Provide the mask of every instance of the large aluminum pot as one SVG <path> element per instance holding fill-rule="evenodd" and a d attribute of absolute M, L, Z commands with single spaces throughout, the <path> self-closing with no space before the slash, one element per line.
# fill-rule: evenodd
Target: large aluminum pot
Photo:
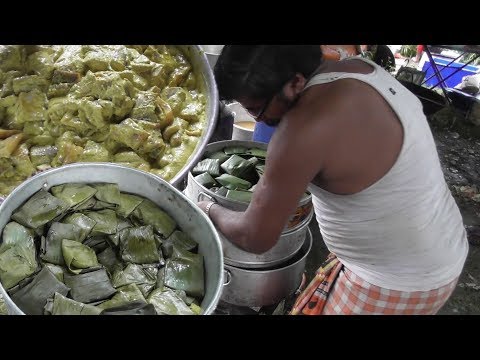
<path fill-rule="evenodd" d="M 195 180 L 191 170 L 188 174 L 188 180 L 185 192 L 192 200 L 197 201 L 201 199 L 206 193 L 205 200 L 212 198 L 224 207 L 236 211 L 245 211 L 249 204 L 229 199 L 225 197 L 217 194 L 201 185 Z M 310 222 L 313 211 L 312 197 L 310 193 L 301 199 L 295 212 L 289 219 L 285 227 L 284 231 L 291 231 L 301 227 Z M 226 147 L 233 146 L 255 147 L 260 149 L 267 150 L 268 144 L 264 143 L 249 141 L 229 140 L 212 143 L 205 147 L 205 153 L 210 153 L 221 150 Z"/>
<path fill-rule="evenodd" d="M 234 305 L 250 307 L 258 307 L 272 305 L 293 294 L 300 286 L 306 263 L 306 259 L 312 248 L 312 235 L 308 227 L 307 237 L 300 251 L 289 261 L 281 267 L 276 268 L 269 270 L 258 269 L 254 270 L 250 269 L 243 269 L 227 265 L 225 265 L 225 272 L 224 277 L 225 281 L 224 288 L 221 300 Z"/>
<path fill-rule="evenodd" d="M 169 181 L 172 185 L 179 189 L 183 186 L 183 180 L 186 178 L 187 174 L 201 158 L 207 145 L 215 130 L 219 112 L 219 99 L 218 92 L 212 69 L 204 52 L 199 45 L 179 45 L 183 52 L 190 62 L 195 73 L 201 74 L 202 86 L 207 99 L 206 108 L 206 119 L 205 128 L 196 147 L 188 159 L 184 167 Z M 4 199 L 0 196 L 0 204 Z"/>
<path fill-rule="evenodd" d="M 260 254 L 251 253 L 243 250 L 230 241 L 220 232 L 219 233 L 222 245 L 225 264 L 245 269 L 262 268 L 271 268 L 285 262 L 290 259 L 300 250 L 304 243 L 306 238 L 309 223 L 307 221 L 302 227 L 294 229 L 294 230 L 282 233 L 277 243 L 271 249 L 264 253 Z M 313 213 L 309 216 L 311 221 Z"/>
<path fill-rule="evenodd" d="M 204 90 L 207 98 L 206 111 L 206 122 L 204 131 L 195 149 L 182 169 L 171 179 L 170 183 L 177 188 L 181 187 L 183 183 L 182 181 L 193 167 L 200 160 L 209 141 L 215 130 L 219 111 L 219 97 L 217 88 L 212 69 L 205 53 L 199 45 L 181 45 L 180 47 L 190 62 L 194 71 L 198 74 L 202 74 L 203 84 Z"/>
<path fill-rule="evenodd" d="M 121 191 L 132 193 L 149 199 L 167 211 L 177 222 L 180 228 L 199 243 L 199 251 L 204 257 L 206 277 L 206 292 L 201 305 L 203 314 L 212 314 L 220 298 L 223 285 L 223 257 L 221 245 L 218 233 L 210 220 L 197 206 L 179 191 L 165 181 L 151 174 L 134 169 L 114 164 L 96 163 L 77 163 L 46 171 L 29 179 L 16 188 L 5 200 L 0 206 L 0 229 L 2 233 L 5 226 L 10 220 L 12 213 L 34 194 L 42 188 L 48 189 L 53 186 L 66 183 L 79 182 L 91 183 L 98 182 L 104 182 L 117 183 Z M 0 294 L 4 297 L 9 314 L 14 314 L 18 315 L 23 313 L 10 298 L 0 283 Z"/>

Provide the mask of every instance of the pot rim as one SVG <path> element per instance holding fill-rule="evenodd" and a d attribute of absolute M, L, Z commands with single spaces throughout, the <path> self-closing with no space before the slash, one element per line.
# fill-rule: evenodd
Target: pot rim
<path fill-rule="evenodd" d="M 294 254 L 294 257 L 300 255 L 298 259 L 291 263 L 288 260 L 289 264 L 283 267 L 278 267 L 274 269 L 250 269 L 242 268 L 230 265 L 225 262 L 223 267 L 228 270 L 232 268 L 236 271 L 255 274 L 267 274 L 280 271 L 286 270 L 297 265 L 302 261 L 306 259 L 306 258 L 310 253 L 312 249 L 313 245 L 313 237 L 311 231 L 307 226 L 307 232 L 304 243 L 301 248 L 298 252 Z"/>

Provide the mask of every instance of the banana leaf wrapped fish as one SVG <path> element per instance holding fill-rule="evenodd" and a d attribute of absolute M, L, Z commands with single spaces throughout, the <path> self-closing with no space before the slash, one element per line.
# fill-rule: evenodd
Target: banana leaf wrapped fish
<path fill-rule="evenodd" d="M 221 165 L 222 170 L 229 174 L 243 179 L 248 180 L 252 179 L 252 176 L 255 170 L 255 165 L 258 160 L 259 159 L 253 158 L 250 160 L 246 160 L 239 156 L 234 154 L 226 161 Z"/>
<path fill-rule="evenodd" d="M 161 261 L 157 249 L 157 244 L 153 232 L 153 227 L 149 225 L 147 226 L 127 228 L 120 232 L 120 243 L 119 245 L 121 258 L 125 261 L 140 264 L 151 264 Z"/>
<path fill-rule="evenodd" d="M 90 248 L 97 254 L 103 251 L 109 247 L 108 238 L 105 236 L 93 236 L 95 237 L 90 237 L 86 240 L 83 243 L 83 245 L 87 246 Z"/>
<path fill-rule="evenodd" d="M 144 199 L 138 196 L 130 194 L 127 194 L 121 193 L 117 201 L 117 206 L 118 204 L 116 211 L 118 215 L 126 218 L 126 217 L 130 216 L 133 211 L 144 201 Z"/>
<path fill-rule="evenodd" d="M 52 195 L 48 192 L 42 189 L 35 194 L 11 216 L 13 220 L 25 226 L 35 229 L 49 222 L 65 212 L 69 206 L 66 202 Z"/>
<path fill-rule="evenodd" d="M 54 196 L 62 200 L 69 205 L 70 208 L 82 203 L 92 198 L 97 191 L 92 187 L 82 184 L 66 184 L 52 187 L 51 191 Z"/>
<path fill-rule="evenodd" d="M 117 229 L 118 222 L 117 217 L 115 211 L 108 209 L 105 209 L 97 211 L 85 211 L 84 214 L 88 217 L 96 222 L 96 223 L 91 232 L 89 236 L 106 235 L 110 235 L 115 233 Z"/>
<path fill-rule="evenodd" d="M 57 292 L 56 292 L 53 299 L 48 299 L 47 303 L 45 306 L 45 313 L 53 315 L 101 315 L 102 310 L 94 306 L 87 304 L 82 303 L 68 298 Z"/>
<path fill-rule="evenodd" d="M 115 271 L 123 269 L 124 266 L 122 261 L 118 258 L 113 248 L 109 247 L 102 252 L 97 255 L 97 259 L 99 263 L 105 267 L 110 274 L 114 274 Z"/>
<path fill-rule="evenodd" d="M 96 200 L 92 208 L 92 210 L 99 210 L 110 209 L 116 211 L 116 210 L 118 206 L 115 204 L 110 203 L 98 200 Z"/>
<path fill-rule="evenodd" d="M 158 269 L 154 266 L 144 266 L 136 264 L 130 264 L 123 270 L 118 270 L 113 274 L 112 279 L 112 283 L 115 288 L 118 288 L 130 284 L 135 283 L 146 298 L 151 291 L 156 285 Z"/>
<path fill-rule="evenodd" d="M 79 241 L 82 242 L 86 239 L 96 224 L 96 221 L 90 218 L 83 214 L 79 213 L 74 213 L 67 216 L 61 221 L 65 224 L 70 224 L 75 226 L 80 229 Z M 75 240 L 68 237 L 65 238 Z"/>
<path fill-rule="evenodd" d="M 195 298 L 193 297 L 188 296 L 184 290 L 173 290 L 182 300 L 183 301 L 184 301 L 186 305 L 190 306 L 195 300 Z"/>
<path fill-rule="evenodd" d="M 267 155 L 267 150 L 260 149 L 256 148 L 249 148 L 245 153 L 245 155 L 250 155 L 259 158 L 265 159 Z"/>
<path fill-rule="evenodd" d="M 184 290 L 189 296 L 200 297 L 204 296 L 204 271 L 203 256 L 200 254 L 195 254 L 182 249 L 178 249 L 174 247 L 172 258 L 167 259 L 165 267 L 165 285 L 173 289 Z"/>
<path fill-rule="evenodd" d="M 118 246 L 119 245 L 120 237 L 121 230 L 134 226 L 131 222 L 126 219 L 122 218 L 118 218 L 117 229 L 116 233 L 111 235 L 107 235 L 110 241 L 114 246 Z"/>
<path fill-rule="evenodd" d="M 194 177 L 197 182 L 201 185 L 207 188 L 211 188 L 213 186 L 217 184 L 214 178 L 207 172 L 203 173 Z"/>
<path fill-rule="evenodd" d="M 113 287 L 105 269 L 100 269 L 94 271 L 76 275 L 65 274 L 64 276 L 65 284 L 71 288 L 70 293 L 73 300 L 84 303 L 89 303 L 106 299 L 117 292 Z"/>
<path fill-rule="evenodd" d="M 222 150 L 226 153 L 224 154 L 231 155 L 235 154 L 239 155 L 248 153 L 247 152 L 247 148 L 246 147 L 238 146 L 232 146 L 230 147 L 226 147 Z"/>
<path fill-rule="evenodd" d="M 49 263 L 44 263 L 44 266 L 48 268 L 52 273 L 59 281 L 64 282 L 64 277 L 65 269 L 61 266 Z"/>
<path fill-rule="evenodd" d="M 147 302 L 142 293 L 136 284 L 132 283 L 121 287 L 117 289 L 117 292 L 111 299 L 104 302 L 97 306 L 98 308 L 103 309 L 107 309 L 112 308 L 123 305 L 133 302 L 140 302 L 147 303 Z"/>
<path fill-rule="evenodd" d="M 241 202 L 249 203 L 251 201 L 253 194 L 251 191 L 230 190 L 229 190 L 228 189 L 226 196 L 226 198 L 233 200 L 235 200 Z"/>
<path fill-rule="evenodd" d="M 226 196 L 226 195 L 228 191 L 228 189 L 223 186 L 219 188 L 213 188 L 209 189 L 211 190 L 217 194 L 217 195 L 222 196 Z"/>
<path fill-rule="evenodd" d="M 185 233 L 181 231 L 176 230 L 171 236 L 162 243 L 162 251 L 164 248 L 167 254 L 167 257 L 171 257 L 173 253 L 173 247 L 175 247 L 183 250 L 192 251 L 196 249 L 198 244 L 193 240 Z"/>
<path fill-rule="evenodd" d="M 38 266 L 36 259 L 36 251 L 34 241 L 33 232 L 29 229 L 15 222 L 11 222 L 4 227 L 2 243 L 0 246 L 0 280 L 4 288 L 8 290 L 16 285 L 21 281 L 34 273 Z"/>
<path fill-rule="evenodd" d="M 81 243 L 81 229 L 75 225 L 55 222 L 51 226 L 48 231 L 47 236 L 42 238 L 40 249 L 40 256 L 42 260 L 58 265 L 64 265 L 65 263 L 62 248 L 62 240 L 67 239 Z"/>
<path fill-rule="evenodd" d="M 109 203 L 113 204 L 117 204 L 118 198 L 120 197 L 120 193 L 119 188 L 117 184 L 106 183 L 104 184 L 95 184 L 94 187 L 97 190 L 95 194 L 96 199 L 100 201 Z"/>
<path fill-rule="evenodd" d="M 213 177 L 220 176 L 220 160 L 214 159 L 208 159 L 208 158 L 201 161 L 194 167 L 192 171 L 193 175 L 198 175 L 206 172 L 213 176 Z"/>
<path fill-rule="evenodd" d="M 245 190 L 249 189 L 252 185 L 250 182 L 228 174 L 222 174 L 221 176 L 216 178 L 215 180 L 219 183 L 226 188 L 230 190 Z"/>
<path fill-rule="evenodd" d="M 175 229 L 177 225 L 174 219 L 164 211 L 159 208 L 156 204 L 149 200 L 145 199 L 133 212 L 132 215 L 136 218 L 141 221 L 146 225 L 150 225 L 164 238 L 166 238 L 172 234 Z"/>
<path fill-rule="evenodd" d="M 96 266 L 98 265 L 98 261 L 95 252 L 90 247 L 86 246 L 79 242 L 63 239 L 62 242 L 62 250 L 65 263 L 70 271 L 77 274 L 81 272 L 81 269 L 84 269 Z"/>
<path fill-rule="evenodd" d="M 175 292 L 170 289 L 165 288 L 163 289 L 156 289 L 151 293 L 147 299 L 148 303 L 153 304 L 157 313 L 160 315 L 196 315 L 183 301 Z"/>
<path fill-rule="evenodd" d="M 130 302 L 126 304 L 106 309 L 101 312 L 101 315 L 157 315 L 155 308 L 152 304 L 147 304 L 142 302 L 134 301 L 135 302 Z"/>
<path fill-rule="evenodd" d="M 42 315 L 48 299 L 52 297 L 57 292 L 65 296 L 66 296 L 69 290 L 69 287 L 59 281 L 47 267 L 43 267 L 42 269 L 29 284 L 24 287 L 11 296 L 12 299 L 21 310 L 28 315 Z"/>
<path fill-rule="evenodd" d="M 95 206 L 97 202 L 97 200 L 93 197 L 84 202 L 79 204 L 71 209 L 74 211 L 79 211 L 93 209 Z"/>
<path fill-rule="evenodd" d="M 220 163 L 221 164 L 229 158 L 230 156 L 225 153 L 226 152 L 220 151 L 215 152 L 210 154 L 206 154 L 205 157 L 211 159 L 218 159 Z"/>

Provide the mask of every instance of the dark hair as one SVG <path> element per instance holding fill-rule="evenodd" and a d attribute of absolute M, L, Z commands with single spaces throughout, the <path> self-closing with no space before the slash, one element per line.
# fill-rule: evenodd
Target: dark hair
<path fill-rule="evenodd" d="M 322 62 L 322 53 L 319 45 L 225 45 L 215 65 L 214 73 L 221 100 L 231 100 L 243 97 L 258 99 L 264 99 L 272 96 L 282 88 L 297 72 L 308 78 Z"/>

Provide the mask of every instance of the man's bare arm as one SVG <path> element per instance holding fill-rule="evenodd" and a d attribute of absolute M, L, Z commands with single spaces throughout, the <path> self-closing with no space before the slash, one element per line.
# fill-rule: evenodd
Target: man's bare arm
<path fill-rule="evenodd" d="M 255 253 L 262 253 L 267 251 L 276 244 L 290 215 L 294 212 L 302 195 L 313 177 L 320 171 L 322 162 L 319 150 L 320 139 L 311 132 L 301 121 L 289 123 L 285 121 L 279 127 L 269 145 L 265 173 L 258 183 L 249 206 L 245 212 L 237 212 L 226 209 L 217 204 L 210 208 L 210 216 L 217 227 L 230 241 L 247 251 Z M 207 202 L 203 202 L 198 205 L 204 209 Z"/>

